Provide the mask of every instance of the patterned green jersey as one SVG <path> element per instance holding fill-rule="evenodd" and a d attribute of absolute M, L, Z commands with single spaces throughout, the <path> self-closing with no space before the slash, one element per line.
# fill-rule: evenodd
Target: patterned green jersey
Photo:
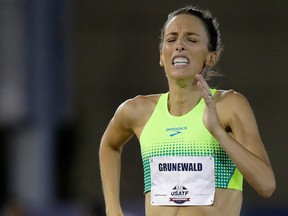
<path fill-rule="evenodd" d="M 144 193 L 151 191 L 150 163 L 149 158 L 157 156 L 214 156 L 215 178 L 215 184 L 216 188 L 233 189 L 242 191 L 243 177 L 229 157 L 217 141 L 209 132 L 205 127 L 203 123 L 203 114 L 205 103 L 203 99 L 200 100 L 196 107 L 186 114 L 182 116 L 174 116 L 170 114 L 167 107 L 169 94 L 167 93 L 161 95 L 153 112 L 152 115 L 143 129 L 140 139 L 141 150 L 144 172 L 144 176 L 145 186 Z M 217 90 L 211 89 L 213 95 Z"/>

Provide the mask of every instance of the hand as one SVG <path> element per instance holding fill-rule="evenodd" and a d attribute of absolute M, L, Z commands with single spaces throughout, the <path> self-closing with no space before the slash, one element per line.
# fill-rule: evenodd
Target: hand
<path fill-rule="evenodd" d="M 208 84 L 201 74 L 197 74 L 196 77 L 197 81 L 198 79 L 197 86 L 200 88 L 202 96 L 204 100 L 206 105 L 204 110 L 203 117 L 203 122 L 205 126 L 209 131 L 212 134 L 214 134 L 221 126 L 216 108 L 216 105 L 215 100 L 217 96 L 217 93 L 214 95 L 211 94 L 210 88 Z"/>

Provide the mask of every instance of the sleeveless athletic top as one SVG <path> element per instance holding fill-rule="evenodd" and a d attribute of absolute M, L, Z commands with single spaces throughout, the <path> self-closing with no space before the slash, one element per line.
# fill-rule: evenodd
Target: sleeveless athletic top
<path fill-rule="evenodd" d="M 150 158 L 157 156 L 214 156 L 215 178 L 215 188 L 233 189 L 242 191 L 243 177 L 229 157 L 217 141 L 209 132 L 205 127 L 203 123 L 203 114 L 205 103 L 203 99 L 200 100 L 196 107 L 186 114 L 182 116 L 174 116 L 170 114 L 167 107 L 168 101 L 168 93 L 166 93 L 161 95 L 151 116 L 144 128 L 140 137 L 140 142 L 142 159 L 144 171 L 144 180 L 145 186 L 144 193 L 151 191 L 150 163 Z M 214 94 L 217 90 L 211 88 L 211 92 Z"/>

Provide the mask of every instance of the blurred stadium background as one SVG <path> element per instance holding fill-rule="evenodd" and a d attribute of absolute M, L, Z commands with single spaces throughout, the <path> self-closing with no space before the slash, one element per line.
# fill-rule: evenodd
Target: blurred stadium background
<path fill-rule="evenodd" d="M 250 102 L 254 110 L 262 137 L 270 157 L 276 176 L 278 185 L 275 194 L 269 199 L 262 198 L 245 183 L 242 216 L 255 215 L 288 215 L 287 158 L 288 147 L 287 140 L 287 114 L 288 106 L 287 88 L 288 30 L 286 22 L 288 18 L 288 1 L 274 0 L 251 1 L 247 0 L 238 1 L 212 0 L 178 1 L 167 0 L 163 1 L 117 0 L 106 1 L 94 0 L 0 0 L 0 200 L 0 216 L 104 216 L 104 205 L 99 172 L 98 153 L 100 138 L 114 112 L 121 102 L 136 95 L 163 92 L 167 91 L 165 76 L 159 65 L 159 54 L 158 47 L 160 30 L 170 11 L 182 6 L 192 4 L 204 9 L 210 9 L 220 22 L 224 51 L 218 67 L 224 76 L 214 81 L 212 85 L 225 89 L 232 88 L 244 94 Z M 143 175 L 138 142 L 134 137 L 124 149 L 122 168 L 121 196 L 126 216 L 144 216 Z"/>

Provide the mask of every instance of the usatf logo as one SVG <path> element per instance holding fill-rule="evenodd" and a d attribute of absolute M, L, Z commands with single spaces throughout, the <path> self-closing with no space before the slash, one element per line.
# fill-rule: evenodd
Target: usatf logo
<path fill-rule="evenodd" d="M 173 202 L 177 204 L 182 204 L 188 201 L 190 201 L 190 198 L 185 197 L 187 196 L 189 192 L 186 187 L 182 186 L 178 186 L 180 185 L 176 186 L 172 189 L 171 194 L 170 202 Z"/>
<path fill-rule="evenodd" d="M 169 136 L 171 136 L 172 137 L 182 133 L 182 131 L 187 130 L 187 126 L 183 126 L 185 127 L 180 127 L 166 128 L 166 131 L 169 132 Z"/>

